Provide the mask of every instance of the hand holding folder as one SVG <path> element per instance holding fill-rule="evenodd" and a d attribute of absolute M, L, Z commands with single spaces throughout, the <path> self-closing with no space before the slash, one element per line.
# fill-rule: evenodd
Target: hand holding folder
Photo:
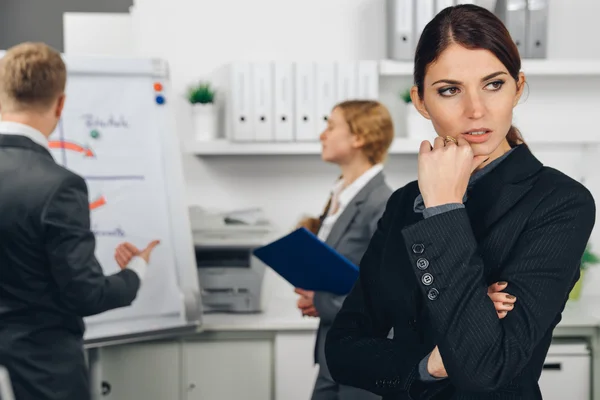
<path fill-rule="evenodd" d="M 349 293 L 358 277 L 358 267 L 353 264 L 305 228 L 299 228 L 293 232 L 269 244 L 254 250 L 253 254 L 289 282 L 295 287 L 315 291 L 323 291 L 341 295 Z"/>

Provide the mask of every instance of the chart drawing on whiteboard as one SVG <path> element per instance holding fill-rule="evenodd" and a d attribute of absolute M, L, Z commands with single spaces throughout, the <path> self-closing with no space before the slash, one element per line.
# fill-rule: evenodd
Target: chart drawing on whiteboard
<path fill-rule="evenodd" d="M 78 154 L 84 158 L 94 158 L 96 157 L 92 147 L 89 145 L 84 145 L 71 141 L 65 139 L 61 120 L 58 127 L 59 140 L 49 140 L 49 149 L 60 149 L 61 153 L 62 166 L 69 168 L 69 165 L 67 159 L 66 152 L 73 152 Z M 83 177 L 87 180 L 102 181 L 120 181 L 143 180 L 145 176 L 139 175 L 115 175 L 99 176 L 94 176 Z M 90 210 L 94 210 L 106 205 L 107 201 L 106 196 L 101 194 L 90 200 Z M 99 133 L 96 129 L 90 132 L 90 137 L 96 139 L 100 139 Z"/>
<path fill-rule="evenodd" d="M 161 145 L 161 132 L 148 116 L 148 108 L 155 104 L 153 89 L 148 83 L 148 79 L 122 78 L 118 77 L 86 79 L 73 76 L 67 89 L 67 106 L 60 122 L 49 139 L 50 150 L 56 162 L 85 178 L 88 190 L 91 229 L 96 239 L 96 256 L 106 275 L 118 272 L 120 268 L 114 259 L 114 250 L 120 243 L 129 242 L 141 249 L 153 240 L 160 239 L 160 244 L 152 254 L 149 269 L 132 306 L 109 311 L 99 315 L 86 318 L 87 323 L 133 319 L 159 315 L 182 314 L 182 294 L 179 287 L 170 226 L 168 197 Z"/>

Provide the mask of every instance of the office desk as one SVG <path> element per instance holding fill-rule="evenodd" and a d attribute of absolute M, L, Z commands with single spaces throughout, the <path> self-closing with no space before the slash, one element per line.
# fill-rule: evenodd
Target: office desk
<path fill-rule="evenodd" d="M 243 343 L 247 340 L 263 341 L 270 346 L 270 362 L 263 367 L 272 371 L 270 383 L 270 396 L 265 398 L 280 400 L 309 400 L 318 369 L 314 364 L 313 352 L 319 320 L 311 317 L 302 317 L 300 312 L 295 306 L 296 298 L 286 298 L 270 302 L 269 306 L 263 314 L 233 316 L 220 314 L 206 315 L 204 320 L 203 331 L 197 338 L 216 340 L 228 340 L 234 342 Z M 257 399 L 261 397 L 251 395 L 245 399 Z M 256 345 L 251 342 L 246 342 L 251 346 Z"/>
<path fill-rule="evenodd" d="M 308 399 L 301 387 L 291 379 L 286 378 L 295 375 L 284 366 L 277 366 L 286 360 L 285 356 L 278 355 L 277 351 L 284 353 L 291 352 L 286 346 L 296 345 L 310 352 L 312 358 L 312 343 L 308 345 L 302 342 L 302 337 L 306 340 L 314 340 L 314 335 L 308 335 L 309 331 L 317 328 L 318 320 L 314 318 L 304 318 L 298 317 L 298 311 L 282 302 L 275 307 L 270 308 L 265 314 L 253 316 L 237 316 L 233 318 L 223 315 L 211 315 L 206 317 L 204 329 L 206 334 L 214 334 L 215 339 L 224 335 L 243 332 L 272 331 L 276 342 L 274 360 L 276 374 L 275 385 L 276 399 Z M 586 342 L 589 346 L 592 358 L 592 375 L 591 379 L 593 399 L 600 400 L 600 299 L 588 298 L 578 302 L 569 302 L 566 307 L 561 321 L 554 331 L 553 338 L 558 339 L 572 339 Z M 296 369 L 295 374 L 305 378 L 307 374 L 299 373 Z M 299 397 L 299 391 L 304 394 Z"/>
<path fill-rule="evenodd" d="M 596 400 L 600 399 L 600 298 L 589 297 L 576 302 L 568 302 L 563 314 L 563 319 L 556 328 L 553 335 L 554 338 L 570 338 L 584 340 L 589 344 L 592 360 L 592 375 L 591 379 L 592 389 L 592 399 Z"/>
<path fill-rule="evenodd" d="M 300 311 L 296 308 L 295 299 L 291 298 L 277 299 L 270 304 L 263 313 L 251 314 L 204 314 L 203 325 L 201 329 L 203 333 L 218 332 L 229 331 L 227 332 L 244 331 L 248 332 L 255 331 L 315 331 L 318 327 L 319 319 L 310 317 L 302 317 Z"/>
<path fill-rule="evenodd" d="M 303 317 L 295 306 L 295 298 L 272 300 L 263 314 L 208 314 L 203 316 L 203 324 L 197 332 L 180 336 L 176 339 L 165 339 L 142 343 L 132 343 L 101 348 L 103 376 L 111 391 L 102 399 L 111 400 L 161 400 L 165 399 L 182 400 L 242 399 L 249 400 L 309 400 L 317 371 L 313 359 L 313 349 L 318 319 Z"/>
<path fill-rule="evenodd" d="M 113 391 L 104 399 L 178 399 L 182 400 L 243 398 L 249 400 L 309 400 L 317 370 L 313 364 L 313 348 L 318 319 L 301 316 L 292 298 L 271 301 L 264 313 L 242 315 L 220 314 L 209 314 L 204 316 L 203 325 L 198 332 L 175 339 L 102 348 L 104 375 Z M 594 399 L 600 400 L 600 302 L 588 299 L 584 302 L 570 303 L 563 314 L 563 320 L 555 330 L 555 338 L 570 338 L 586 341 L 591 349 Z M 143 386 L 139 383 L 142 379 L 146 381 Z"/>

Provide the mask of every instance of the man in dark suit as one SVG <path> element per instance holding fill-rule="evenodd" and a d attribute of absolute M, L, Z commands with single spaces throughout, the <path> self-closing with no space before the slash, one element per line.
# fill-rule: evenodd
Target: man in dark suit
<path fill-rule="evenodd" d="M 0 364 L 8 369 L 17 400 L 84 400 L 90 397 L 83 347 L 84 324 L 82 318 L 116 308 L 130 305 L 136 296 L 145 272 L 151 251 L 159 243 L 155 241 L 142 251 L 135 251 L 129 264 L 123 255 L 131 251 L 131 246 L 121 245 L 115 256 L 122 271 L 111 276 L 105 276 L 95 256 L 95 238 L 91 231 L 87 187 L 83 178 L 56 164 L 48 149 L 47 137 L 53 132 L 59 121 L 65 101 L 66 68 L 59 53 L 42 44 L 26 43 L 10 49 L 0 61 L 0 110 L 2 117 L 0 124 Z"/>

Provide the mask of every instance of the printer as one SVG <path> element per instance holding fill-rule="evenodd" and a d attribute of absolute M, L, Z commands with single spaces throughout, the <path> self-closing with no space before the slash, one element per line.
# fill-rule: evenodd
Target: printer
<path fill-rule="evenodd" d="M 272 227 L 259 210 L 253 209 L 226 213 L 210 212 L 198 206 L 191 206 L 189 210 L 199 281 L 204 312 L 256 313 L 262 311 L 263 307 L 262 295 L 263 281 L 266 265 L 252 254 L 253 250 L 270 242 L 274 237 Z"/>

